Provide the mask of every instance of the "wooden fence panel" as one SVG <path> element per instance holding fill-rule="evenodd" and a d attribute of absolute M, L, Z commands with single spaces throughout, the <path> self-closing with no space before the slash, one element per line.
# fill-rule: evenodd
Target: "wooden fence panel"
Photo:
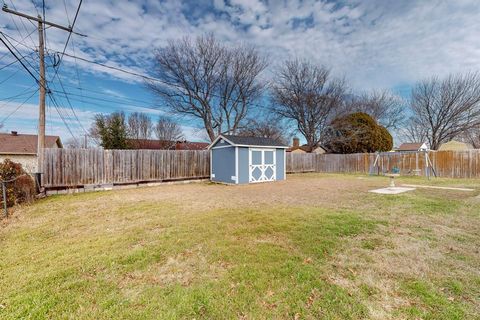
<path fill-rule="evenodd" d="M 45 149 L 42 181 L 45 187 L 70 187 L 84 185 L 112 184 L 119 184 L 194 178 L 205 178 L 210 176 L 209 151 L 129 150 L 77 149 Z M 397 167 L 402 175 L 425 175 L 428 169 L 426 154 L 422 152 L 412 152 L 404 153 L 381 153 L 377 160 L 377 155 L 373 153 L 351 154 L 297 154 L 287 153 L 286 164 L 287 173 L 306 172 L 381 174 L 390 172 Z M 430 151 L 428 155 L 438 177 L 461 178 L 480 178 L 480 150 L 470 150 L 466 151 Z"/>
<path fill-rule="evenodd" d="M 425 152 L 403 152 L 381 153 L 378 158 L 376 153 L 350 154 L 323 154 L 319 155 L 307 154 L 295 154 L 287 153 L 287 172 L 290 173 L 316 171 L 314 172 L 337 173 L 344 173 L 381 174 L 392 172 L 394 168 L 398 169 L 402 175 L 419 175 L 423 176 L 428 173 L 433 176 L 433 172 L 429 169 L 433 166 L 438 177 L 459 178 L 480 178 L 480 151 L 479 149 L 464 151 L 430 151 L 427 158 Z M 377 159 L 376 165 L 374 167 L 375 159 Z"/>
<path fill-rule="evenodd" d="M 209 177 L 210 168 L 209 151 L 201 151 L 129 150 L 78 149 L 45 149 L 42 181 L 45 187 L 69 187 L 85 185 L 112 184 L 120 184 L 180 179 Z"/>

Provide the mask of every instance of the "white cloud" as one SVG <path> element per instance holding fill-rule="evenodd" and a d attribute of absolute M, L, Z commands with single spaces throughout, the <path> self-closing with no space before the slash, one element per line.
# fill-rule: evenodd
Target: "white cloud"
<path fill-rule="evenodd" d="M 96 1 L 84 1 L 76 26 L 77 31 L 87 34 L 87 38 L 73 36 L 77 56 L 140 73 L 147 73 L 151 70 L 153 48 L 167 44 L 167 40 L 213 32 L 221 39 L 232 44 L 242 42 L 254 44 L 269 57 L 271 69 L 287 58 L 297 57 L 311 60 L 330 67 L 335 74 L 346 77 L 354 89 L 391 88 L 402 85 L 409 85 L 425 77 L 469 70 L 478 70 L 480 63 L 480 7 L 477 0 L 444 1 L 440 0 L 424 1 L 344 0 L 339 2 L 306 0 L 276 1 L 244 0 L 204 0 L 188 2 L 173 0 L 159 1 L 155 0 L 131 1 L 100 0 Z M 67 0 L 68 19 L 65 13 L 63 0 L 48 0 L 47 19 L 66 26 L 73 18 L 79 0 Z M 134 82 L 142 79 L 78 60 L 79 67 L 93 76 L 107 78 L 113 76 L 126 81 Z M 0 27 L 12 29 L 6 32 L 17 39 L 27 36 L 20 19 L 1 12 L 0 17 Z M 68 33 L 50 27 L 47 32 L 47 45 L 51 50 L 62 51 Z M 19 0 L 14 2 L 18 10 L 31 14 L 37 14 L 30 0 Z M 72 72 L 73 60 L 65 57 L 62 72 L 67 73 Z M 28 38 L 23 42 L 31 47 L 37 42 L 35 31 L 32 35 L 33 42 Z M 26 22 L 28 32 L 34 31 L 34 26 Z M 15 29 L 12 18 L 20 28 L 21 36 Z M 18 46 L 23 53 L 27 53 L 28 49 Z M 67 52 L 73 53 L 70 46 Z"/>
<path fill-rule="evenodd" d="M 79 31 L 90 36 L 86 38 L 74 36 L 78 56 L 143 73 L 151 69 L 152 48 L 165 44 L 168 39 L 213 32 L 223 39 L 232 43 L 241 41 L 255 44 L 271 57 L 273 65 L 289 57 L 298 57 L 313 60 L 331 67 L 336 74 L 344 75 L 360 88 L 389 87 L 412 82 L 429 75 L 460 71 L 476 68 L 480 65 L 480 45 L 477 39 L 480 31 L 480 8 L 476 0 L 448 1 L 404 1 L 398 2 L 374 0 L 366 1 L 352 0 L 342 1 L 343 5 L 331 2 L 307 0 L 275 1 L 268 3 L 258 0 L 213 1 L 209 7 L 172 0 L 161 2 L 151 0 L 122 2 L 106 0 L 84 2 L 76 26 Z M 62 0 L 47 1 L 47 19 L 66 25 L 72 20 L 78 1 L 67 1 L 69 16 L 67 20 Z M 51 27 L 48 31 L 48 45 L 52 50 L 62 51 L 67 34 Z M 125 79 L 134 80 L 131 76 L 79 61 L 80 67 L 94 73 L 104 73 Z M 35 15 L 35 9 L 29 0 L 15 1 L 17 9 Z M 0 17 L 0 25 L 13 27 L 10 16 L 3 13 Z M 19 18 L 12 18 L 21 26 Z M 27 29 L 33 27 L 27 23 Z"/>

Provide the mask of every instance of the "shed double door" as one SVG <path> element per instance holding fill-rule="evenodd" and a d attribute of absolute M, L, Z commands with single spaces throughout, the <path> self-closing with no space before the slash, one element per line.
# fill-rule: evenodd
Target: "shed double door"
<path fill-rule="evenodd" d="M 276 157 L 275 150 L 271 149 L 249 149 L 249 182 L 252 183 L 259 182 L 276 181 Z"/>

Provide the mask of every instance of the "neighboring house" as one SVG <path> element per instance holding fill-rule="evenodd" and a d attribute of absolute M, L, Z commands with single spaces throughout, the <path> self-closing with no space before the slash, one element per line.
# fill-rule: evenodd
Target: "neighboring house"
<path fill-rule="evenodd" d="M 313 148 L 311 152 L 313 153 L 320 154 L 325 154 L 326 152 L 326 151 L 323 147 L 319 146 L 318 146 L 314 148 Z"/>
<path fill-rule="evenodd" d="M 287 152 L 296 153 L 311 153 L 322 154 L 326 153 L 326 150 L 320 146 L 315 146 L 317 147 L 311 148 L 305 144 L 300 146 L 300 142 L 299 138 L 293 138 L 293 145 L 286 150 Z"/>
<path fill-rule="evenodd" d="M 399 152 L 414 151 L 428 151 L 429 149 L 426 143 L 402 143 L 395 151 Z"/>
<path fill-rule="evenodd" d="M 3 161 L 8 158 L 14 162 L 22 164 L 24 170 L 30 173 L 38 172 L 37 167 L 37 161 L 38 137 L 37 135 L 23 134 L 18 134 L 15 130 L 10 133 L 0 133 L 0 161 Z M 45 146 L 48 148 L 64 148 L 59 136 L 45 136 Z"/>
<path fill-rule="evenodd" d="M 209 147 L 209 143 L 199 142 L 177 141 L 160 140 L 140 139 L 127 139 L 127 143 L 130 148 L 135 149 L 160 150 L 205 150 Z"/>
<path fill-rule="evenodd" d="M 470 144 L 454 140 L 452 140 L 448 142 L 441 145 L 438 149 L 438 151 L 462 151 L 471 150 L 475 148 Z"/>

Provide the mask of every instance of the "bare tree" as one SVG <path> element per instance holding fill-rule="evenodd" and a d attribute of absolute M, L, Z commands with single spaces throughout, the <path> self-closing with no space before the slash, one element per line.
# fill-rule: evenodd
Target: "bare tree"
<path fill-rule="evenodd" d="M 341 108 L 346 90 L 345 81 L 338 79 L 334 79 L 330 76 L 330 72 L 327 68 L 298 60 L 286 61 L 283 67 L 278 70 L 275 76 L 276 80 L 273 85 L 273 96 L 274 104 L 273 111 L 281 117 L 294 121 L 297 129 L 305 138 L 309 147 L 314 147 L 321 141 L 322 135 L 330 122 Z"/>
<path fill-rule="evenodd" d="M 478 127 L 471 128 L 471 129 L 464 132 L 458 137 L 461 141 L 471 144 L 475 149 L 479 149 L 480 147 L 480 126 L 476 126 Z"/>
<path fill-rule="evenodd" d="M 400 136 L 405 140 L 411 142 L 416 142 L 420 143 L 428 142 L 428 128 L 414 117 L 410 117 L 407 122 L 405 126 L 400 132 Z"/>
<path fill-rule="evenodd" d="M 80 140 L 72 137 L 72 138 L 67 139 L 65 143 L 64 142 L 64 147 L 70 149 L 79 149 L 85 147 L 82 145 L 84 145 L 83 141 Z"/>
<path fill-rule="evenodd" d="M 287 144 L 288 140 L 286 136 L 286 130 L 278 117 L 271 116 L 267 116 L 258 120 L 256 119 L 250 119 L 247 123 L 243 128 L 239 130 L 238 134 L 244 136 L 252 136 L 268 138 L 274 139 L 281 142 Z"/>
<path fill-rule="evenodd" d="M 156 50 L 155 69 L 160 82 L 150 82 L 149 86 L 173 112 L 193 117 L 201 120 L 209 137 L 213 141 L 216 136 L 221 133 L 234 133 L 240 128 L 248 113 L 253 101 L 261 95 L 265 86 L 258 78 L 267 65 L 266 61 L 255 48 L 246 46 L 228 47 L 218 42 L 213 35 L 199 36 L 195 41 L 185 38 L 179 41 L 170 41 L 167 46 Z"/>
<path fill-rule="evenodd" d="M 135 139 L 146 139 L 150 138 L 152 129 L 152 120 L 147 114 L 139 112 L 135 112 L 130 114 L 127 121 L 128 127 L 128 137 Z"/>
<path fill-rule="evenodd" d="M 353 98 L 347 105 L 348 110 L 350 113 L 359 112 L 363 112 L 369 114 L 373 119 L 386 128 L 391 130 L 394 129 L 401 129 L 405 123 L 405 114 L 404 110 L 406 105 L 403 99 L 386 90 L 379 91 L 375 90 L 370 92 L 362 94 Z"/>
<path fill-rule="evenodd" d="M 426 131 L 427 139 L 431 148 L 435 150 L 443 143 L 448 141 L 473 128 L 480 126 L 480 77 L 478 73 L 469 73 L 462 75 L 450 75 L 441 81 L 436 77 L 425 80 L 417 84 L 412 90 L 411 107 L 414 121 Z"/>
<path fill-rule="evenodd" d="M 154 129 L 156 135 L 159 140 L 176 142 L 183 139 L 183 133 L 181 127 L 176 122 L 172 121 L 168 118 L 160 117 L 157 122 Z"/>

